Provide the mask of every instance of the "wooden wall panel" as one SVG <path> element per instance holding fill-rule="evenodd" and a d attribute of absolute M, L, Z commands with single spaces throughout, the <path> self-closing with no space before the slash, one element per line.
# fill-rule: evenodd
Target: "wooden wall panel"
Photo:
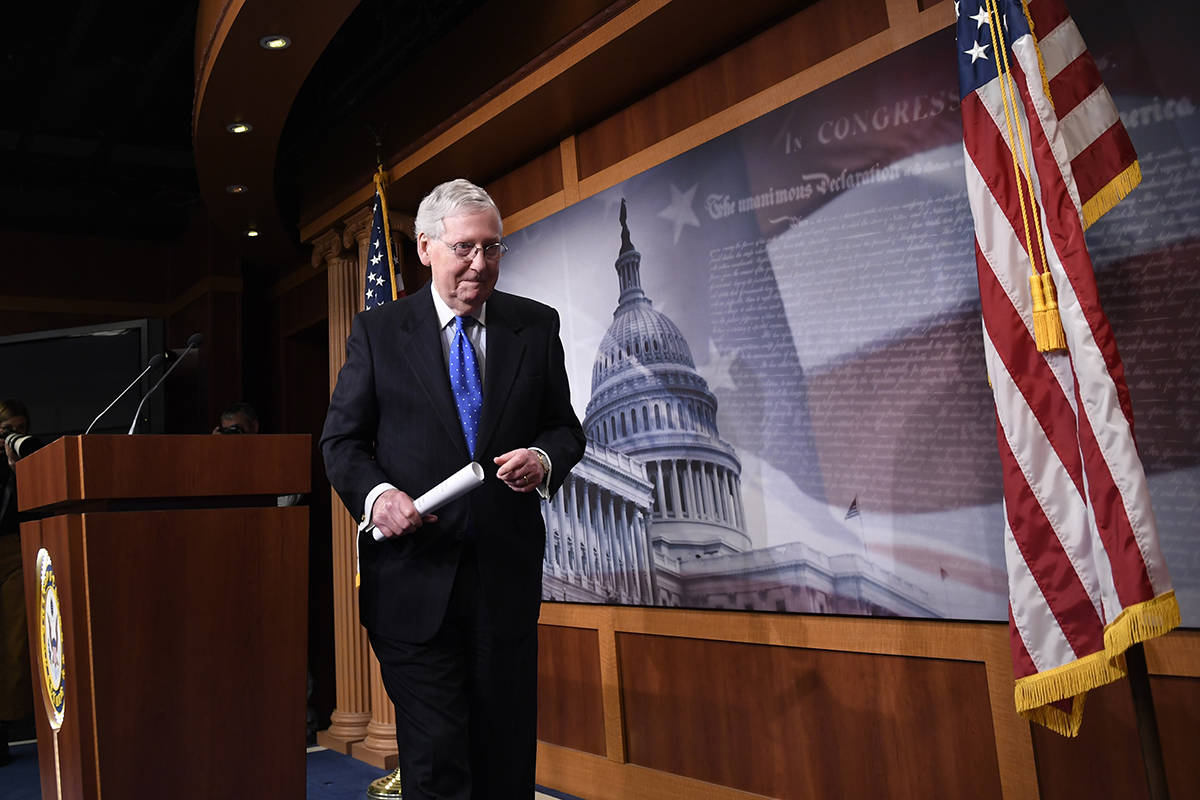
<path fill-rule="evenodd" d="M 1197 764 L 1196 753 L 1200 738 L 1200 679 L 1185 677 L 1151 676 L 1151 683 L 1169 789 L 1174 798 L 1200 798 L 1200 764 Z"/>
<path fill-rule="evenodd" d="M 323 271 L 306 266 L 301 269 L 302 280 L 276 296 L 276 305 L 279 320 L 277 332 L 280 337 L 285 337 L 316 324 L 326 322 L 328 314 L 328 293 L 327 280 Z"/>
<path fill-rule="evenodd" d="M 545 625 L 539 625 L 538 679 L 538 738 L 546 742 L 599 755 L 605 755 L 605 737 L 598 632 L 592 629 Z"/>
<path fill-rule="evenodd" d="M 508 213 L 531 206 L 547 198 L 563 189 L 563 173 L 560 152 L 556 147 L 531 160 L 520 167 L 486 186 L 487 190 L 492 196 L 503 213 Z"/>
<path fill-rule="evenodd" d="M 1033 734 L 1042 800 L 1073 800 L 1080 797 L 1119 797 L 1125 800 L 1149 800 L 1131 694 L 1128 682 L 1121 681 L 1088 693 L 1080 735 L 1071 740 L 1033 725 Z M 1196 761 L 1197 736 L 1200 729 L 1200 678 L 1152 676 L 1151 683 L 1170 794 L 1174 798 L 1200 798 L 1200 766 Z"/>
<path fill-rule="evenodd" d="M 296 797 L 303 789 L 304 672 L 307 553 L 307 508 L 251 508 L 83 514 L 83 542 L 88 598 L 78 606 L 89 612 L 98 772 L 102 776 L 96 798 L 154 797 L 163 786 L 173 798 L 261 796 L 269 784 L 277 797 Z M 238 743 L 275 740 L 286 730 L 287 745 L 245 746 Z M 175 783 L 192 770 L 201 778 Z M 201 437 L 251 439 L 262 437 Z"/>
<path fill-rule="evenodd" d="M 887 28 L 888 19 L 884 0 L 822 0 L 751 40 L 583 132 L 578 137 L 580 178 L 592 175 L 803 70 Z"/>
<path fill-rule="evenodd" d="M 956 797 L 1001 798 L 1001 788 L 985 670 L 982 663 L 827 651 L 637 634 L 617 635 L 629 762 L 774 797 L 901 798 Z"/>

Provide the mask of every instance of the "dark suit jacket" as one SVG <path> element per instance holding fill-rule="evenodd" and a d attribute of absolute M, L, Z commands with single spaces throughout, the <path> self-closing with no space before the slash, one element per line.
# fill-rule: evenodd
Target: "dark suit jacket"
<path fill-rule="evenodd" d="M 369 533 L 359 534 L 361 585 L 359 592 L 361 622 L 373 633 L 419 643 L 433 636 L 442 621 L 465 537 L 473 538 L 478 556 L 481 588 L 499 633 L 519 636 L 534 631 L 539 610 L 545 532 L 537 492 L 515 493 L 496 478 L 495 456 L 518 448 L 536 446 L 547 452 L 552 462 L 551 492 L 556 491 L 584 451 L 584 434 L 571 405 L 556 310 L 534 301 L 495 290 L 487 303 L 484 399 L 475 458 L 486 470 L 484 486 L 436 512 L 439 520 L 405 536 L 376 543 Z M 366 495 L 377 485 L 387 481 L 416 498 L 471 460 L 453 400 L 429 283 L 413 295 L 356 316 L 347 345 L 347 357 L 330 402 L 321 442 L 328 478 L 356 520 L 361 518 Z"/>

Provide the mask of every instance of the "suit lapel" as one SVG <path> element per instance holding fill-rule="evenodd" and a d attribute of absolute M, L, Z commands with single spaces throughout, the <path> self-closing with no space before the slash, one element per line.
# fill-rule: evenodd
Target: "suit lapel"
<path fill-rule="evenodd" d="M 519 336 L 523 323 L 512 314 L 510 307 L 502 293 L 497 292 L 488 300 L 487 313 L 487 342 L 486 373 L 484 383 L 484 402 L 476 449 L 477 453 L 485 452 L 503 411 L 524 356 L 525 344 Z"/>
<path fill-rule="evenodd" d="M 398 341 L 402 355 L 408 361 L 419 384 L 428 397 L 435 416 L 453 441 L 457 444 L 465 458 L 468 454 L 465 440 L 450 385 L 435 308 L 430 294 L 431 284 L 427 283 L 413 298 L 413 312 L 405 318 Z"/>

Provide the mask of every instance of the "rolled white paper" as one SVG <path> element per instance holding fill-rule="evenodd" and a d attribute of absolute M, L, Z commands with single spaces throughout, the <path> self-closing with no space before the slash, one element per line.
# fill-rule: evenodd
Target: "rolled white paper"
<path fill-rule="evenodd" d="M 483 483 L 485 474 L 481 465 L 476 462 L 471 462 L 413 501 L 415 506 L 420 515 L 432 513 L 447 504 L 463 496 Z M 385 537 L 376 527 L 371 533 L 376 541 L 382 541 Z"/>

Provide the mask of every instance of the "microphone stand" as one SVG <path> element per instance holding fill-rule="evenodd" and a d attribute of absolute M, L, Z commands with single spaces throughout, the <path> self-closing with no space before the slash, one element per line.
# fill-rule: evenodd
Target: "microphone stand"
<path fill-rule="evenodd" d="M 92 429 L 99 420 L 144 377 L 147 373 L 164 359 L 164 354 L 154 354 L 145 369 L 103 410 L 93 420 L 83 434 L 88 435 Z"/>
<path fill-rule="evenodd" d="M 186 355 L 199 345 L 202 340 L 202 336 L 198 333 L 192 335 L 187 342 L 187 346 L 183 352 L 165 372 L 149 391 L 143 396 L 136 410 L 127 434 L 131 435 L 135 432 L 143 407 L 149 398 L 184 359 Z"/>

